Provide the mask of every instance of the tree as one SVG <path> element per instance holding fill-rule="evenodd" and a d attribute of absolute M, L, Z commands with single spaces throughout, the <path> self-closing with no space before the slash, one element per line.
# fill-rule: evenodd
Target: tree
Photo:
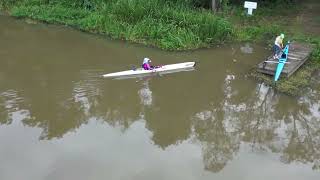
<path fill-rule="evenodd" d="M 211 3 L 211 8 L 213 12 L 217 12 L 220 6 L 220 0 L 212 0 Z"/>

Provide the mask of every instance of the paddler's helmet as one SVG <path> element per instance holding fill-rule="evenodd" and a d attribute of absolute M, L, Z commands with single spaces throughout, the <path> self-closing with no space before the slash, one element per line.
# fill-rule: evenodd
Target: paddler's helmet
<path fill-rule="evenodd" d="M 285 34 L 281 33 L 280 36 L 283 40 L 284 39 L 284 35 Z"/>
<path fill-rule="evenodd" d="M 147 57 L 145 57 L 143 61 L 143 64 L 151 62 L 151 60 Z"/>

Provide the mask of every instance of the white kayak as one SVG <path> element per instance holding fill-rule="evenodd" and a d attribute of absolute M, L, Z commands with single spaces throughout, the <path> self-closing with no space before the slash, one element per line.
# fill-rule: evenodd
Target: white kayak
<path fill-rule="evenodd" d="M 143 68 L 139 68 L 137 69 L 124 71 L 112 73 L 102 75 L 104 76 L 102 77 L 116 77 L 127 76 L 144 75 L 156 73 L 161 73 L 165 74 L 166 72 L 170 72 L 178 70 L 182 70 L 186 69 L 186 70 L 194 67 L 196 63 L 194 62 L 183 62 L 185 63 L 180 63 L 174 64 L 164 65 L 160 67 L 150 70 L 144 70 Z"/>

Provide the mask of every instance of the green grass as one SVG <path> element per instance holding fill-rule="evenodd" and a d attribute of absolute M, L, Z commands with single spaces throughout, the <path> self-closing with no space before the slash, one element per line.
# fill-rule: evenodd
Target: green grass
<path fill-rule="evenodd" d="M 234 35 L 234 27 L 226 19 L 216 16 L 207 10 L 199 10 L 182 3 L 165 3 L 164 0 L 122 0 L 100 1 L 87 5 L 72 3 L 76 0 L 66 1 L 48 1 L 48 3 L 44 0 L 27 0 L 11 8 L 11 15 L 18 17 L 26 17 L 50 23 L 56 23 L 68 25 L 87 31 L 99 33 L 108 35 L 113 38 L 121 39 L 150 45 L 169 50 L 179 50 L 194 49 L 202 47 L 208 47 L 214 44 L 230 41 Z"/>
<path fill-rule="evenodd" d="M 72 26 L 80 29 L 86 31 L 105 34 L 111 37 L 154 46 L 168 50 L 179 50 L 194 49 L 234 41 L 263 41 L 266 39 L 273 39 L 275 35 L 284 30 L 277 24 L 264 19 L 265 16 L 275 16 L 284 15 L 296 8 L 290 5 L 290 8 L 283 8 L 289 5 L 279 2 L 277 6 L 272 6 L 268 3 L 256 10 L 254 16 L 246 16 L 243 8 L 238 6 L 226 6 L 224 12 L 215 15 L 208 10 L 194 8 L 192 5 L 192 0 L 94 0 L 3 0 L 14 7 L 10 9 L 12 16 L 21 17 L 26 17 L 50 23 L 58 23 Z"/>
<path fill-rule="evenodd" d="M 259 25 L 253 26 L 249 25 L 245 26 L 241 26 L 237 27 L 236 36 L 237 40 L 240 41 L 251 41 L 255 42 L 259 41 L 263 41 L 267 40 L 268 43 L 271 43 L 271 39 L 273 40 L 274 37 L 281 32 L 283 32 L 282 28 L 276 24 L 272 24 L 268 25 Z"/>
<path fill-rule="evenodd" d="M 251 16 L 247 15 L 247 10 L 240 6 L 231 6 L 225 7 L 225 11 L 221 12 L 221 16 L 225 17 L 229 21 L 235 26 L 235 40 L 240 41 L 251 41 L 255 42 L 260 41 L 266 42 L 270 44 L 278 34 L 283 33 L 287 34 L 288 30 L 286 27 L 288 22 L 287 17 L 292 15 L 298 13 L 301 9 L 298 4 L 291 4 L 282 0 L 280 1 L 276 1 L 276 4 L 270 3 L 269 1 L 261 2 L 259 3 L 259 7 L 255 10 Z"/>

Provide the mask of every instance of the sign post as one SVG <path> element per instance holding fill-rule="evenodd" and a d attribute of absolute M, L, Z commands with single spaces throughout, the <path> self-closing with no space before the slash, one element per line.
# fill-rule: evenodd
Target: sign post
<path fill-rule="evenodd" d="M 244 6 L 244 7 L 248 9 L 248 15 L 252 15 L 253 9 L 256 9 L 257 7 L 257 2 L 255 2 L 245 1 Z"/>

